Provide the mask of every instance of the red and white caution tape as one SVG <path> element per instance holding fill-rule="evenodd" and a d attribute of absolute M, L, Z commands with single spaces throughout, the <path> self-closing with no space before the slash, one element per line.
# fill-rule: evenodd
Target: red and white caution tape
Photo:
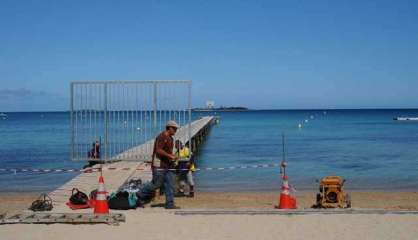
<path fill-rule="evenodd" d="M 17 174 L 18 173 L 63 173 L 78 172 L 89 173 L 103 171 L 128 171 L 132 170 L 141 171 L 150 171 L 150 169 L 145 167 L 131 168 L 127 168 L 105 167 L 101 168 L 93 167 L 95 168 L 75 169 L 32 169 L 26 168 L 22 169 L 14 168 L 0 168 L 0 172 Z M 246 165 L 234 166 L 220 167 L 216 167 L 196 168 L 196 171 L 219 171 L 228 170 L 247 169 L 264 168 L 268 168 L 279 167 L 281 164 L 259 164 L 255 165 Z M 172 171 L 183 170 L 190 170 L 188 169 L 160 169 L 163 170 L 168 170 Z"/>

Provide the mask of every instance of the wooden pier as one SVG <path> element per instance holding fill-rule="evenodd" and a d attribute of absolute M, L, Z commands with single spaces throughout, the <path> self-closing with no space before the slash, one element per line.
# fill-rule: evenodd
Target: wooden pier
<path fill-rule="evenodd" d="M 120 153 L 117 157 L 121 158 L 124 154 L 129 153 L 129 156 L 135 156 L 136 160 L 120 161 L 103 165 L 102 171 L 105 181 L 106 190 L 110 193 L 115 191 L 128 180 L 132 178 L 141 178 L 142 182 L 150 181 L 152 178 L 151 168 L 150 164 L 152 151 L 154 143 L 154 138 L 145 143 Z M 52 211 L 61 213 L 70 212 L 74 212 L 66 204 L 71 194 L 71 189 L 76 188 L 87 194 L 98 187 L 98 180 L 100 173 L 96 171 L 91 172 L 83 172 L 68 182 L 49 194 L 53 201 L 54 207 Z M 204 140 L 208 133 L 211 127 L 215 122 L 215 118 L 211 116 L 208 116 L 195 121 L 190 124 L 191 144 L 193 151 L 198 150 L 200 145 Z M 178 139 L 185 143 L 189 142 L 189 126 L 187 125 L 180 128 L 176 134 L 174 139 Z M 79 212 L 90 211 L 92 210 L 83 210 Z"/>

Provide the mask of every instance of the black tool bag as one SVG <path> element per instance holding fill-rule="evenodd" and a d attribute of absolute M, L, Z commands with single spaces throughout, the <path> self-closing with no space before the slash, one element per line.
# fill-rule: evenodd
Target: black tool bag
<path fill-rule="evenodd" d="M 129 193 L 125 191 L 121 191 L 119 192 L 118 192 L 113 196 L 108 199 L 108 204 L 110 209 L 123 210 L 135 209 L 129 205 Z"/>
<path fill-rule="evenodd" d="M 84 193 L 80 191 L 76 188 L 73 188 L 72 190 L 72 194 L 69 200 L 71 204 L 76 205 L 84 205 L 88 203 L 88 196 Z"/>
<path fill-rule="evenodd" d="M 29 209 L 33 211 L 48 211 L 52 210 L 53 207 L 51 198 L 46 194 L 41 194 L 39 198 L 32 203 Z"/>

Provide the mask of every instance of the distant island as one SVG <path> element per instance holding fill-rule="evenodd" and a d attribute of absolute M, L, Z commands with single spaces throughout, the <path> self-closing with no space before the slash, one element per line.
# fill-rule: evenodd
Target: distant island
<path fill-rule="evenodd" d="M 221 106 L 221 107 L 214 108 L 216 107 L 208 108 L 193 108 L 192 111 L 201 112 L 215 111 L 232 112 L 244 111 L 248 111 L 249 109 L 245 107 L 225 107 Z"/>

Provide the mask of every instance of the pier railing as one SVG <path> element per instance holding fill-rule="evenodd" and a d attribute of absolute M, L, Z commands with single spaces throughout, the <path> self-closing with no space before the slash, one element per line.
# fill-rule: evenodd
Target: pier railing
<path fill-rule="evenodd" d="M 167 121 L 174 120 L 182 127 L 188 131 L 187 136 L 190 142 L 191 134 L 191 81 L 179 81 L 80 81 L 71 83 L 71 115 L 71 159 L 76 161 L 95 160 L 99 161 L 120 160 L 138 160 L 136 156 L 131 156 L 127 150 L 150 142 L 157 134 L 163 130 Z M 132 154 L 148 155 L 153 150 L 142 148 L 145 153 L 132 152 Z"/>

